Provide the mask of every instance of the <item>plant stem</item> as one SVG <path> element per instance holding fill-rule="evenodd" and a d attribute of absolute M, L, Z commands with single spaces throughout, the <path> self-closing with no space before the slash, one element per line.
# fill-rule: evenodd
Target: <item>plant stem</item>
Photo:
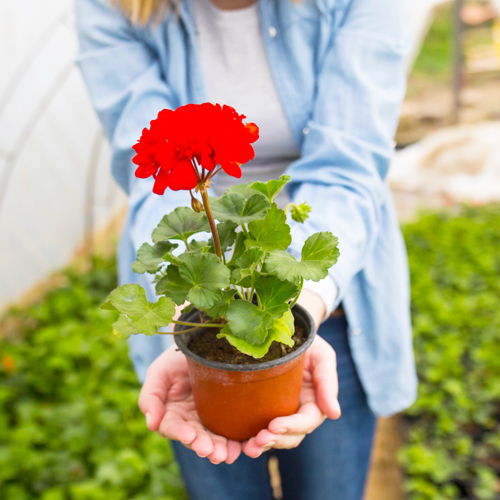
<path fill-rule="evenodd" d="M 249 237 L 249 234 L 247 229 L 244 223 L 242 223 L 241 226 L 244 233 L 246 237 Z"/>
<path fill-rule="evenodd" d="M 172 323 L 173 323 L 186 326 L 201 327 L 213 327 L 222 328 L 225 326 L 222 324 L 202 323 L 182 322 L 184 321 L 173 320 Z"/>
<path fill-rule="evenodd" d="M 242 293 L 241 292 L 235 284 L 235 289 L 237 293 L 241 299 L 246 300 L 246 299 Z"/>
<path fill-rule="evenodd" d="M 222 167 L 219 167 L 213 171 L 207 176 L 207 180 L 211 180 L 216 174 L 222 170 Z"/>
<path fill-rule="evenodd" d="M 299 288 L 299 292 L 293 301 L 290 305 L 290 309 L 292 309 L 298 300 L 298 299 L 300 296 L 303 285 L 304 280 L 301 276 L 301 280 Z"/>
<path fill-rule="evenodd" d="M 219 237 L 210 204 L 208 194 L 206 190 L 206 186 L 202 186 L 201 191 L 202 198 L 205 211 L 210 227 L 214 244 L 215 253 L 219 258 L 222 263 L 222 255 Z"/>

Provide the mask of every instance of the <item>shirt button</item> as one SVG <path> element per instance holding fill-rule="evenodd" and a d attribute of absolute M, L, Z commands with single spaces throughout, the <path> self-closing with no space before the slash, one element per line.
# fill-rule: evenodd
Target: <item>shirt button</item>
<path fill-rule="evenodd" d="M 277 31 L 275 27 L 271 26 L 269 28 L 269 34 L 271 38 L 275 38 L 277 34 Z"/>
<path fill-rule="evenodd" d="M 303 135 L 307 135 L 309 133 L 309 129 L 308 127 L 304 127 L 302 131 Z"/>
<path fill-rule="evenodd" d="M 351 329 L 351 334 L 354 335 L 359 335 L 361 332 L 361 328 L 357 327 Z"/>

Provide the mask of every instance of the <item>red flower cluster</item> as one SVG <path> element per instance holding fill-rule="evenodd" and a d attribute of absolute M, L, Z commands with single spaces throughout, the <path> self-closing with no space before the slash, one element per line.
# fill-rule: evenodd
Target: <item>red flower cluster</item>
<path fill-rule="evenodd" d="M 205 169 L 212 173 L 218 164 L 229 175 L 240 178 L 241 174 L 240 165 L 254 158 L 254 150 L 251 144 L 259 138 L 259 128 L 253 123 L 243 124 L 244 115 L 240 115 L 230 106 L 207 103 L 198 105 L 192 104 L 180 107 L 174 111 L 166 109 L 160 112 L 157 119 L 152 121 L 149 129 L 145 128 L 139 141 L 133 148 L 137 154 L 132 161 L 138 166 L 135 173 L 136 177 L 143 178 L 153 176 L 155 180 L 153 192 L 162 195 L 167 187 L 173 190 L 187 190 L 194 189 L 200 180 L 205 178 Z M 202 168 L 202 172 L 197 172 L 193 163 L 194 159 Z"/>

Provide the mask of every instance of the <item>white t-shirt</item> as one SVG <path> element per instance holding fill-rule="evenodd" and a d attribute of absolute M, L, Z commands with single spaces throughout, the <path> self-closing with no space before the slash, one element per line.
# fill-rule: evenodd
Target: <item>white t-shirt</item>
<path fill-rule="evenodd" d="M 238 113 L 246 115 L 248 121 L 255 122 L 260 128 L 260 139 L 254 144 L 255 156 L 253 160 L 242 166 L 242 179 L 237 179 L 228 175 L 221 171 L 215 178 L 214 190 L 219 195 L 223 194 L 228 187 L 239 183 L 253 181 L 265 181 L 278 177 L 283 174 L 288 165 L 301 155 L 286 117 L 276 89 L 268 61 L 260 25 L 257 1 L 245 8 L 234 10 L 224 10 L 217 7 L 209 0 L 194 0 L 194 10 L 198 41 L 198 51 L 207 97 L 210 102 L 230 105 L 236 109 Z M 304 287 L 319 295 L 324 301 L 328 316 L 333 308 L 337 292 L 337 288 L 332 278 L 328 277 L 318 283 L 306 281 Z M 284 190 L 276 198 L 277 205 L 283 208 L 289 200 Z"/>
<path fill-rule="evenodd" d="M 243 179 L 236 179 L 221 172 L 216 178 L 215 190 L 220 196 L 230 185 L 253 180 L 260 180 L 264 181 L 281 176 L 288 165 L 301 155 L 284 112 L 272 76 L 260 27 L 257 1 L 248 7 L 235 10 L 223 10 L 217 7 L 209 0 L 195 0 L 195 19 L 198 36 L 198 49 L 206 93 L 210 102 L 230 105 L 236 109 L 238 113 L 246 115 L 248 121 L 257 123 L 260 130 L 260 138 L 254 145 L 255 159 L 243 165 Z M 277 203 L 286 203 L 285 195 Z"/>

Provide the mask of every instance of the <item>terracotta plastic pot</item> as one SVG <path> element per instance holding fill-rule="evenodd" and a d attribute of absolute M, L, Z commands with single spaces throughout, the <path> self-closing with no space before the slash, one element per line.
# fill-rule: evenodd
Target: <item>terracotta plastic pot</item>
<path fill-rule="evenodd" d="M 237 441 L 242 441 L 254 436 L 261 430 L 266 428 L 273 418 L 294 414 L 298 410 L 303 375 L 304 353 L 311 344 L 316 333 L 314 322 L 308 312 L 297 304 L 292 311 L 297 324 L 303 328 L 307 335 L 306 341 L 296 350 L 279 359 L 263 363 L 247 365 L 238 365 L 209 361 L 191 352 L 187 347 L 192 336 L 199 332 L 195 331 L 173 336 L 178 347 L 186 356 L 196 408 L 203 425 L 215 433 Z M 179 318 L 183 321 L 199 322 L 199 311 L 193 310 Z M 177 325 L 176 331 L 188 328 Z"/>

